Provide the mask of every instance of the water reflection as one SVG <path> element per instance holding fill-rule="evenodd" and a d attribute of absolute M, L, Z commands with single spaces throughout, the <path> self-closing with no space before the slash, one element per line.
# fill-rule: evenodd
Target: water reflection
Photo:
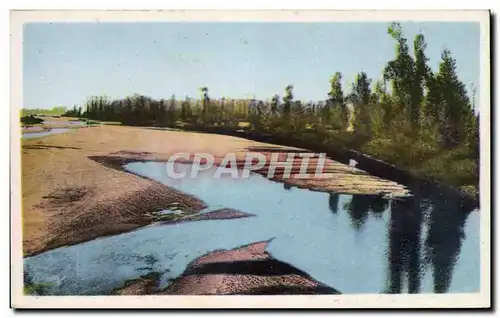
<path fill-rule="evenodd" d="M 403 278 L 408 281 L 408 293 L 417 293 L 421 291 L 421 282 L 425 269 L 431 266 L 433 290 L 436 293 L 444 293 L 449 291 L 454 268 L 458 258 L 465 235 L 464 230 L 466 219 L 470 211 L 461 205 L 460 200 L 443 198 L 431 204 L 417 196 L 406 200 L 392 200 L 391 205 L 389 231 L 388 266 L 389 270 L 388 285 L 387 293 L 398 293 L 405 292 L 402 287 Z M 423 225 L 426 225 L 427 231 L 425 240 L 421 240 Z M 427 218 L 425 212 L 429 212 Z"/>
<path fill-rule="evenodd" d="M 370 206 L 371 211 L 374 216 L 378 217 L 382 217 L 382 215 L 387 209 L 389 205 L 389 201 L 379 196 L 374 196 L 371 201 Z"/>
<path fill-rule="evenodd" d="M 236 180 L 229 178 L 214 179 L 208 170 L 200 173 L 198 178 L 170 179 L 166 174 L 164 164 L 156 162 L 127 164 L 128 170 L 163 183 L 178 190 L 198 197 L 210 207 L 228 207 L 255 215 L 251 218 L 181 223 L 175 226 L 167 225 L 150 226 L 132 232 L 100 239 L 43 253 L 25 260 L 27 266 L 35 276 L 35 283 L 55 283 L 53 293 L 66 294 L 96 293 L 123 284 L 124 280 L 138 277 L 150 269 L 162 273 L 162 283 L 181 274 L 192 260 L 214 250 L 229 249 L 259 241 L 273 239 L 266 251 L 275 258 L 300 269 L 319 281 L 348 294 L 372 293 L 431 292 L 477 292 L 479 288 L 479 212 L 466 213 L 459 203 L 443 198 L 431 201 L 427 196 L 417 196 L 408 200 L 389 201 L 377 196 L 324 193 L 297 188 L 287 191 L 288 185 L 273 182 L 260 175 L 251 175 L 249 179 Z M 152 266 L 143 257 L 152 254 L 158 261 Z M 186 164 L 179 168 L 189 169 Z"/>
<path fill-rule="evenodd" d="M 431 264 L 433 271 L 433 285 L 435 293 L 446 293 L 449 289 L 454 268 L 457 262 L 458 258 L 465 235 L 464 230 L 466 219 L 470 212 L 461 205 L 459 200 L 452 200 L 443 198 L 434 204 L 430 216 L 428 234 L 425 243 L 425 258 L 426 262 Z"/>
<path fill-rule="evenodd" d="M 420 208 L 420 200 L 417 196 L 406 200 L 393 200 L 391 203 L 391 208 L 389 226 L 389 246 L 388 250 L 389 276 L 389 284 L 387 293 L 402 293 L 402 281 L 405 277 L 408 282 L 408 293 L 417 293 L 420 291 L 421 275 L 420 252 L 421 248 L 420 243 L 420 239 L 422 224 L 422 212 Z"/>
<path fill-rule="evenodd" d="M 389 201 L 385 199 L 380 196 L 372 195 L 353 195 L 351 201 L 346 205 L 344 209 L 348 211 L 351 221 L 352 226 L 357 230 L 361 228 L 368 218 L 369 212 L 377 217 L 381 217 L 383 213 L 388 209 Z"/>
<path fill-rule="evenodd" d="M 329 208 L 333 214 L 337 214 L 338 213 L 339 195 L 340 194 L 334 193 L 330 193 L 329 196 Z"/>

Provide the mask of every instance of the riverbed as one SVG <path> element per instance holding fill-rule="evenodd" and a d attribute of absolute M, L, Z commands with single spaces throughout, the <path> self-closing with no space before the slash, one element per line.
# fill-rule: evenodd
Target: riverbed
<path fill-rule="evenodd" d="M 213 170 L 200 172 L 197 178 L 171 179 L 166 174 L 166 163 L 154 162 L 134 162 L 123 167 L 128 171 L 157 181 L 203 200 L 208 206 L 207 211 L 222 208 L 230 208 L 254 214 L 254 217 L 228 220 L 209 220 L 166 225 L 153 225 L 130 232 L 53 250 L 25 259 L 26 270 L 35 283 L 45 283 L 49 294 L 78 295 L 107 294 L 127 281 L 152 272 L 161 274 L 161 289 L 165 287 L 183 272 L 189 263 L 201 256 L 218 249 L 230 249 L 255 242 L 273 239 L 266 249 L 273 257 L 306 272 L 315 279 L 344 293 L 408 293 L 475 292 L 479 290 L 480 263 L 479 250 L 479 211 L 464 211 L 454 198 L 431 201 L 417 195 L 409 199 L 386 200 L 378 196 L 318 192 L 287 186 L 253 173 L 248 179 L 212 178 Z M 189 169 L 189 165 L 177 163 L 175 171 Z"/>
<path fill-rule="evenodd" d="M 39 138 L 56 134 L 65 133 L 70 131 L 73 129 L 65 128 L 52 128 L 50 129 L 38 132 L 29 132 L 23 133 L 21 137 L 24 139 L 26 139 Z"/>

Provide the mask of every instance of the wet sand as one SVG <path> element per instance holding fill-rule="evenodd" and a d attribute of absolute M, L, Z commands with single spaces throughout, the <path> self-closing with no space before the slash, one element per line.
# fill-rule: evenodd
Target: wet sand
<path fill-rule="evenodd" d="M 47 128 L 40 125 L 27 125 L 29 126 L 22 127 L 21 130 L 21 134 L 28 133 L 41 132 L 50 130 L 52 128 Z"/>
<path fill-rule="evenodd" d="M 272 295 L 287 294 L 340 294 L 340 292 L 315 280 L 306 273 L 290 265 L 275 259 L 265 251 L 270 241 L 258 242 L 231 250 L 214 251 L 193 261 L 179 278 L 175 279 L 165 290 L 158 290 L 159 274 L 151 274 L 126 283 L 124 287 L 114 291 L 120 295 L 142 295 L 146 294 L 153 295 L 259 295 L 268 294 Z"/>
<path fill-rule="evenodd" d="M 159 273 L 150 273 L 152 274 L 145 275 L 137 279 L 126 282 L 123 287 L 114 290 L 112 294 L 117 295 L 149 295 L 154 293 L 158 289 L 158 285 L 160 277 Z"/>
<path fill-rule="evenodd" d="M 314 191 L 354 194 L 375 195 L 383 195 L 390 194 L 395 197 L 403 197 L 409 194 L 409 190 L 395 182 L 373 176 L 362 170 L 341 163 L 328 158 L 326 158 L 323 164 L 319 158 L 319 154 L 300 149 L 290 148 L 250 147 L 246 151 L 253 152 L 258 152 L 264 155 L 266 159 L 266 165 L 255 172 L 269 178 L 271 180 L 284 183 L 291 186 L 307 189 Z M 269 174 L 271 157 L 275 155 L 276 161 L 284 163 L 283 166 L 275 168 L 273 173 Z M 304 161 L 301 155 L 315 155 L 309 158 L 307 163 L 302 167 Z M 236 165 L 240 168 L 244 167 L 245 160 L 238 160 Z M 295 156 L 293 162 L 287 163 L 287 157 L 292 154 Z M 320 173 L 321 177 L 319 178 L 315 176 L 317 168 Z M 284 174 L 287 169 L 289 171 L 287 175 Z M 223 159 L 219 158 L 219 162 Z"/>
<path fill-rule="evenodd" d="M 191 153 L 202 152 L 212 153 L 216 158 L 222 158 L 229 152 L 235 152 L 240 162 L 251 147 L 277 147 L 274 145 L 256 142 L 240 138 L 211 134 L 158 130 L 135 127 L 101 125 L 93 127 L 79 128 L 70 133 L 64 133 L 31 140 L 21 140 L 23 229 L 23 251 L 25 255 L 34 255 L 47 250 L 90 240 L 101 236 L 121 233 L 155 222 L 146 214 L 168 208 L 172 204 L 181 203 L 183 210 L 189 213 L 195 213 L 206 207 L 200 200 L 154 181 L 123 171 L 120 165 L 135 161 L 166 161 L 172 153 L 183 152 Z M 293 184 L 319 190 L 357 193 L 370 188 L 361 186 L 371 182 L 384 191 L 404 191 L 404 187 L 388 181 L 364 175 L 363 182 L 356 183 L 361 177 L 346 165 L 334 162 L 336 167 L 329 181 L 323 180 L 316 184 L 312 181 L 301 181 Z"/>
<path fill-rule="evenodd" d="M 163 131 L 140 128 L 104 125 L 100 126 L 80 128 L 70 133 L 47 136 L 39 139 L 21 140 L 21 169 L 23 221 L 23 255 L 34 255 L 50 249 L 87 241 L 101 236 L 122 233 L 154 222 L 144 214 L 165 209 L 171 204 L 181 202 L 183 210 L 187 212 L 197 212 L 205 208 L 205 204 L 198 199 L 158 183 L 121 170 L 121 165 L 114 165 L 113 156 L 120 156 L 121 164 L 133 157 L 135 161 L 138 155 L 147 159 L 144 154 L 155 153 L 156 158 L 168 159 L 169 155 L 176 152 L 191 152 L 202 151 L 220 154 L 256 143 L 242 139 L 193 133 Z M 92 159 L 106 157 L 107 161 Z"/>

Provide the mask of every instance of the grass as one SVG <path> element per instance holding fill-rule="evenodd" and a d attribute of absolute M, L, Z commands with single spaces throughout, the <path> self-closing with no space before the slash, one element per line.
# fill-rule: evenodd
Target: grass
<path fill-rule="evenodd" d="M 449 150 L 444 150 L 434 147 L 430 144 L 425 142 L 414 141 L 408 138 L 386 138 L 384 139 L 375 139 L 366 144 L 362 145 L 359 150 L 368 155 L 372 156 L 401 168 L 405 169 L 417 176 L 439 181 L 452 186 L 462 189 L 467 193 L 475 196 L 478 190 L 477 186 L 478 182 L 477 177 L 478 166 L 476 161 L 468 156 L 465 149 L 460 148 Z"/>
<path fill-rule="evenodd" d="M 50 109 L 45 109 L 37 108 L 31 109 L 25 108 L 21 109 L 20 114 L 22 116 L 34 115 L 53 116 L 60 116 L 66 112 L 66 108 L 64 107 L 54 107 Z"/>
<path fill-rule="evenodd" d="M 53 284 L 45 283 L 33 283 L 27 284 L 25 283 L 23 288 L 24 292 L 25 295 L 40 296 L 47 295 L 47 291 L 52 285 Z"/>
<path fill-rule="evenodd" d="M 237 126 L 240 128 L 247 128 L 251 127 L 251 123 L 247 122 L 238 122 Z"/>
<path fill-rule="evenodd" d="M 115 121 L 104 121 L 94 120 L 83 118 L 82 118 L 78 120 L 80 120 L 87 123 L 89 125 L 122 125 L 122 123 Z"/>
<path fill-rule="evenodd" d="M 47 295 L 48 291 L 48 289 L 54 284 L 50 283 L 35 283 L 32 281 L 32 277 L 26 272 L 24 272 L 23 277 L 24 275 L 24 280 L 23 291 L 25 295 L 40 296 Z"/>

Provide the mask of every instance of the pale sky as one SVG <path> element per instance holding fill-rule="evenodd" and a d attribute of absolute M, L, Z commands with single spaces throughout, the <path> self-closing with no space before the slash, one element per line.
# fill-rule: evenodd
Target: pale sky
<path fill-rule="evenodd" d="M 59 106 L 83 105 L 87 97 L 94 95 L 107 95 L 113 98 L 123 97 L 137 93 L 156 98 L 169 98 L 173 93 L 178 98 L 199 97 L 199 87 L 208 86 L 210 96 L 240 98 L 244 97 L 266 99 L 277 93 L 282 96 L 287 84 L 293 84 L 295 98 L 302 100 L 322 100 L 327 98 L 329 78 L 339 70 L 349 84 L 353 81 L 357 72 L 364 71 L 374 80 L 380 78 L 385 64 L 395 56 L 395 42 L 387 33 L 388 22 L 368 23 L 203 23 L 185 22 L 141 23 L 31 23 L 24 26 L 23 108 L 48 108 Z M 436 71 L 442 50 L 446 46 L 457 61 L 459 76 L 470 92 L 470 82 L 477 86 L 476 103 L 479 99 L 479 23 L 436 22 L 402 23 L 404 35 L 412 42 L 417 33 L 423 33 L 427 43 L 427 54 L 430 66 Z"/>

